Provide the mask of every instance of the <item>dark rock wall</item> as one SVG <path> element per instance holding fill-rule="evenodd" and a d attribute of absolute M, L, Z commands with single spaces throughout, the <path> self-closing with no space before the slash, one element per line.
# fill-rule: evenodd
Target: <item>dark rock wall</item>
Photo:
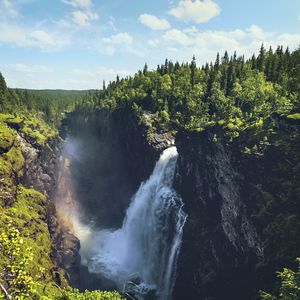
<path fill-rule="evenodd" d="M 251 299 L 255 281 L 254 276 L 254 267 L 263 256 L 263 249 L 255 228 L 246 210 L 241 194 L 241 177 L 232 160 L 231 153 L 222 143 L 216 140 L 213 132 L 207 131 L 201 134 L 191 134 L 181 133 L 177 135 L 176 143 L 179 155 L 175 187 L 183 198 L 188 216 L 187 222 L 184 228 L 183 242 L 178 267 L 178 275 L 174 292 L 174 299 L 182 299 L 186 297 L 190 299 Z"/>

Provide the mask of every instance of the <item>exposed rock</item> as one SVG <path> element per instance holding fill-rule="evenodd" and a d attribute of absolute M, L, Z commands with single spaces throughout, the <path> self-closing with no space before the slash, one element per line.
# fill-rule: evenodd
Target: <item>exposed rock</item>
<path fill-rule="evenodd" d="M 48 197 L 50 195 L 52 188 L 55 183 L 55 179 L 53 176 L 55 169 L 55 165 L 56 153 L 46 146 L 41 149 L 35 147 L 22 137 L 23 136 L 18 135 L 17 138 L 21 146 L 23 156 L 25 160 L 24 173 L 23 177 L 21 179 L 21 183 L 29 187 L 31 187 L 39 191 Z"/>
<path fill-rule="evenodd" d="M 161 152 L 167 148 L 175 145 L 175 141 L 174 138 L 171 133 L 165 133 L 157 134 L 159 133 L 154 133 L 151 137 L 149 143 L 154 149 L 156 149 Z"/>
<path fill-rule="evenodd" d="M 48 204 L 47 221 L 49 230 L 53 245 L 52 259 L 60 272 L 63 270 L 66 277 L 70 279 L 70 273 L 74 278 L 74 274 L 78 273 L 78 267 L 80 263 L 80 258 L 79 254 L 80 244 L 78 239 L 74 235 L 70 233 L 68 228 L 62 226 L 58 223 L 54 206 L 50 201 L 51 195 L 55 189 L 56 181 L 56 171 L 59 141 L 58 139 L 49 140 L 47 144 L 42 148 L 30 143 L 30 140 L 26 139 L 18 134 L 17 139 L 21 147 L 22 153 L 25 160 L 23 175 L 20 179 L 20 182 L 26 186 L 34 188 L 44 194 L 48 199 Z M 60 281 L 60 277 L 56 280 Z"/>
<path fill-rule="evenodd" d="M 240 176 L 232 161 L 229 149 L 213 138 L 213 133 L 206 131 L 200 134 L 191 134 L 181 133 L 177 135 L 176 144 L 179 154 L 177 174 L 175 187 L 182 196 L 188 216 L 187 222 L 184 228 L 183 242 L 178 267 L 178 276 L 175 287 L 174 298 L 179 299 L 186 297 L 190 299 L 250 299 L 249 291 L 254 283 L 252 278 L 255 265 L 263 255 L 262 245 L 241 198 L 240 187 Z"/>

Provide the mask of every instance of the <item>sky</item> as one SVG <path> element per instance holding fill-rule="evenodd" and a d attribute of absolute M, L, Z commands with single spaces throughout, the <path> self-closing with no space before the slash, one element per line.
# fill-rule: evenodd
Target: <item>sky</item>
<path fill-rule="evenodd" d="M 300 0 L 128 0 L 0 0 L 0 70 L 6 79 L 8 86 L 31 89 L 100 89 L 103 81 L 115 80 L 116 76 L 125 77 L 133 74 L 147 63 L 150 69 L 155 69 L 158 64 L 164 63 L 166 58 L 175 62 L 191 61 L 194 54 L 199 66 L 215 59 L 217 52 L 223 54 L 226 49 L 231 54 L 236 50 L 238 55 L 250 56 L 258 51 L 263 42 L 265 47 L 281 45 L 288 46 L 292 50 L 300 47 Z"/>

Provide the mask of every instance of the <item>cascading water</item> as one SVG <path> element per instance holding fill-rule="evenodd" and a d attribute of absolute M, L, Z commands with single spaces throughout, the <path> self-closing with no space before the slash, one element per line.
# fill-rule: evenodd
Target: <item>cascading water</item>
<path fill-rule="evenodd" d="M 180 197 L 172 188 L 173 179 L 178 155 L 175 146 L 165 150 L 158 161 L 150 178 L 142 184 L 133 198 L 127 211 L 122 227 L 117 230 L 106 229 L 102 230 L 87 228 L 87 225 L 78 226 L 78 214 L 74 213 L 72 222 L 74 233 L 81 241 L 81 250 L 82 264 L 87 266 L 89 271 L 114 282 L 119 290 L 123 290 L 138 299 L 148 298 L 163 300 L 170 299 L 176 272 L 176 265 L 181 243 L 183 228 L 187 216 L 183 210 L 183 203 Z"/>
<path fill-rule="evenodd" d="M 148 180 L 142 184 L 133 199 L 127 211 L 122 228 L 114 231 L 104 230 L 98 232 L 94 240 L 94 246 L 98 248 L 96 253 L 84 261 L 91 272 L 97 273 L 117 283 L 120 288 L 129 281 L 138 280 L 133 287 L 138 297 L 143 298 L 141 295 L 147 293 L 151 290 L 156 290 L 156 299 L 166 299 L 170 298 L 174 280 L 176 262 L 180 247 L 182 235 L 182 230 L 186 219 L 186 215 L 183 210 L 183 204 L 181 199 L 177 193 L 172 189 L 172 185 L 177 158 L 177 152 L 175 147 L 171 147 L 164 151 L 156 165 L 152 174 Z"/>

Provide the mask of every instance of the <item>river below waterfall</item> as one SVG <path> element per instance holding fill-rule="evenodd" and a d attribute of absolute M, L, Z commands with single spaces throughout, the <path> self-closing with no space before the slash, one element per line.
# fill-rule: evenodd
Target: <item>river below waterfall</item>
<path fill-rule="evenodd" d="M 81 247 L 80 252 L 82 264 L 86 266 L 91 273 L 97 274 L 101 277 L 113 282 L 119 291 L 123 291 L 136 299 L 153 299 L 166 300 L 172 298 L 172 291 L 176 274 L 177 259 L 180 249 L 184 224 L 187 216 L 183 210 L 183 203 L 181 198 L 172 187 L 178 154 L 175 147 L 167 148 L 160 156 L 149 179 L 142 183 L 132 199 L 128 208 L 121 228 L 99 228 L 84 219 L 83 210 L 76 198 L 72 182 L 72 176 L 69 166 L 78 153 L 74 151 L 76 143 L 71 139 L 67 139 L 63 151 L 61 169 L 58 188 L 57 209 L 59 214 L 63 215 L 62 219 L 67 220 L 74 235 L 80 239 Z M 118 189 L 115 185 L 112 189 Z"/>

